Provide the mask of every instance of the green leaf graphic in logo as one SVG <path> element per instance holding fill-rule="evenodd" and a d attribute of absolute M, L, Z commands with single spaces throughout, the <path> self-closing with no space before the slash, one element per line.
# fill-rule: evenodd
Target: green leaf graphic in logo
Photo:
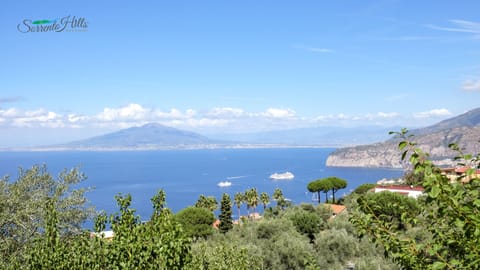
<path fill-rule="evenodd" d="M 33 21 L 32 24 L 40 25 L 43 24 L 50 24 L 55 22 L 56 21 L 48 20 L 35 20 L 37 21 Z"/>

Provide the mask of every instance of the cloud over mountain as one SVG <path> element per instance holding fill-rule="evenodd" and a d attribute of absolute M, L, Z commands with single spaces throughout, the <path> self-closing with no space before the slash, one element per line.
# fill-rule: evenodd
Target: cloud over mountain
<path fill-rule="evenodd" d="M 447 108 L 434 109 L 427 111 L 413 113 L 412 115 L 403 115 L 397 112 L 382 111 L 362 114 L 349 114 L 340 112 L 336 114 L 324 114 L 313 116 L 300 115 L 295 109 L 270 107 L 262 111 L 248 111 L 242 108 L 234 107 L 216 107 L 206 110 L 184 109 L 172 108 L 168 110 L 145 106 L 135 103 L 131 103 L 124 106 L 116 107 L 105 107 L 100 112 L 89 115 L 70 111 L 66 113 L 57 112 L 43 108 L 32 110 L 24 110 L 16 108 L 0 108 L 0 126 L 18 128 L 91 128 L 115 129 L 136 126 L 152 122 L 160 123 L 168 126 L 190 130 L 213 132 L 220 129 L 224 132 L 248 132 L 310 127 L 326 125 L 335 126 L 382 125 L 400 125 L 413 121 L 428 121 L 450 116 L 451 112 Z"/>

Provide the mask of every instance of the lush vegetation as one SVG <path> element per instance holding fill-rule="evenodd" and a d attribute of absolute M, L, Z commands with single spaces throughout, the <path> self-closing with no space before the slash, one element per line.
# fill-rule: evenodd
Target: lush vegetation
<path fill-rule="evenodd" d="M 408 160 L 417 179 L 421 179 L 426 195 L 416 202 L 396 199 L 390 201 L 385 198 L 381 200 L 374 200 L 362 197 L 357 200 L 358 207 L 351 220 L 361 235 L 367 235 L 377 243 L 385 248 L 386 254 L 399 264 L 406 269 L 480 269 L 480 181 L 476 172 L 480 167 L 480 155 L 473 156 L 469 154 L 465 154 L 454 144 L 449 146 L 459 154 L 456 158 L 460 165 L 468 168 L 466 174 L 460 176 L 453 182 L 444 174 L 428 159 L 428 155 L 418 148 L 406 131 L 402 131 L 395 134 L 403 139 L 399 144 L 402 154 L 402 159 Z M 378 203 L 385 205 L 378 211 Z"/>
<path fill-rule="evenodd" d="M 152 199 L 152 217 L 143 223 L 130 206 L 133 198 L 129 195 L 116 195 L 118 211 L 112 214 L 96 213 L 94 232 L 83 231 L 80 225 L 94 213 L 83 197 L 87 189 L 74 189 L 75 185 L 84 180 L 84 175 L 77 169 L 62 172 L 57 179 L 53 177 L 42 167 L 36 166 L 27 170 L 21 169 L 18 179 L 14 181 L 4 178 L 0 180 L 0 269 L 342 269 L 353 264 L 356 269 L 478 269 L 480 264 L 480 181 L 475 178 L 474 169 L 480 169 L 480 156 L 465 155 L 453 144 L 452 149 L 459 151 L 459 162 L 471 168 L 458 182 L 451 182 L 406 135 L 406 130 L 398 134 L 405 139 L 399 145 L 403 152 L 402 156 L 410 162 L 416 185 L 423 185 L 426 195 L 416 200 L 398 194 L 386 192 L 374 193 L 371 185 L 363 185 L 341 200 L 349 209 L 334 217 L 329 204 L 311 204 L 293 205 L 285 199 L 281 190 L 277 189 L 270 194 L 252 188 L 235 194 L 232 198 L 225 193 L 218 204 L 217 198 L 201 195 L 195 205 L 184 209 L 175 214 L 166 207 L 166 194 L 161 189 Z M 338 178 L 325 178 L 310 182 L 306 188 L 312 192 L 334 192 L 346 186 L 346 181 Z M 231 213 L 236 209 L 240 218 L 242 206 L 247 206 L 247 215 L 234 224 Z M 264 210 L 263 218 L 255 218 L 252 214 L 261 205 Z M 218 230 L 212 226 L 216 218 L 212 212 L 220 208 Z M 107 239 L 104 233 L 108 227 L 114 231 L 114 237 Z"/>

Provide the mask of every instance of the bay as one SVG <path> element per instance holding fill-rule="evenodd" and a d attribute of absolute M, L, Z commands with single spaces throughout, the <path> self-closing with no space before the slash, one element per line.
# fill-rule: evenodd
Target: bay
<path fill-rule="evenodd" d="M 0 176 L 10 175 L 11 180 L 17 179 L 18 167 L 29 168 L 35 164 L 46 164 L 49 172 L 56 176 L 64 169 L 79 166 L 88 178 L 82 185 L 96 188 L 87 194 L 87 197 L 97 210 L 104 210 L 109 214 L 117 210 L 114 196 L 119 193 L 125 194 L 130 193 L 133 198 L 132 206 L 143 219 L 148 219 L 151 213 L 151 204 L 150 199 L 160 188 L 167 192 L 167 206 L 175 212 L 195 203 L 200 195 L 215 196 L 219 202 L 223 193 L 228 193 L 232 198 L 236 192 L 242 192 L 254 186 L 259 192 L 266 192 L 271 195 L 276 187 L 281 188 L 286 198 L 296 204 L 304 202 L 312 202 L 312 194 L 305 189 L 309 181 L 334 175 L 348 181 L 347 188 L 338 192 L 338 197 L 347 194 L 363 183 L 373 183 L 383 178 L 393 178 L 401 176 L 403 172 L 395 169 L 326 167 L 325 162 L 329 154 L 336 149 L 328 148 L 283 148 L 279 149 L 218 149 L 196 150 L 142 151 L 108 152 L 0 152 Z M 291 180 L 273 180 L 268 177 L 274 173 L 283 173 L 287 171 L 292 172 L 296 177 Z M 216 184 L 222 181 L 228 181 L 233 184 L 228 187 L 220 187 Z M 260 205 L 257 210 L 262 210 Z"/>

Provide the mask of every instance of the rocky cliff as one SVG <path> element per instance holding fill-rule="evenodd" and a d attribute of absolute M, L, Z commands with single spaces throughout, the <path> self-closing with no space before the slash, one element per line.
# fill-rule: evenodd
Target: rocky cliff
<path fill-rule="evenodd" d="M 421 129 L 413 130 L 412 134 L 416 135 L 411 139 L 418 143 L 419 147 L 426 152 L 430 153 L 430 157 L 437 165 L 448 166 L 456 164 L 452 159 L 456 153 L 450 150 L 447 146 L 451 143 L 457 143 L 463 149 L 465 153 L 471 153 L 475 154 L 480 152 L 480 108 L 478 108 L 456 117 L 445 120 L 435 125 Z M 326 166 L 351 167 L 379 167 L 402 168 L 401 153 L 398 149 L 398 139 L 394 138 L 387 141 L 370 145 L 365 145 L 338 149 L 329 156 L 326 162 Z"/>

